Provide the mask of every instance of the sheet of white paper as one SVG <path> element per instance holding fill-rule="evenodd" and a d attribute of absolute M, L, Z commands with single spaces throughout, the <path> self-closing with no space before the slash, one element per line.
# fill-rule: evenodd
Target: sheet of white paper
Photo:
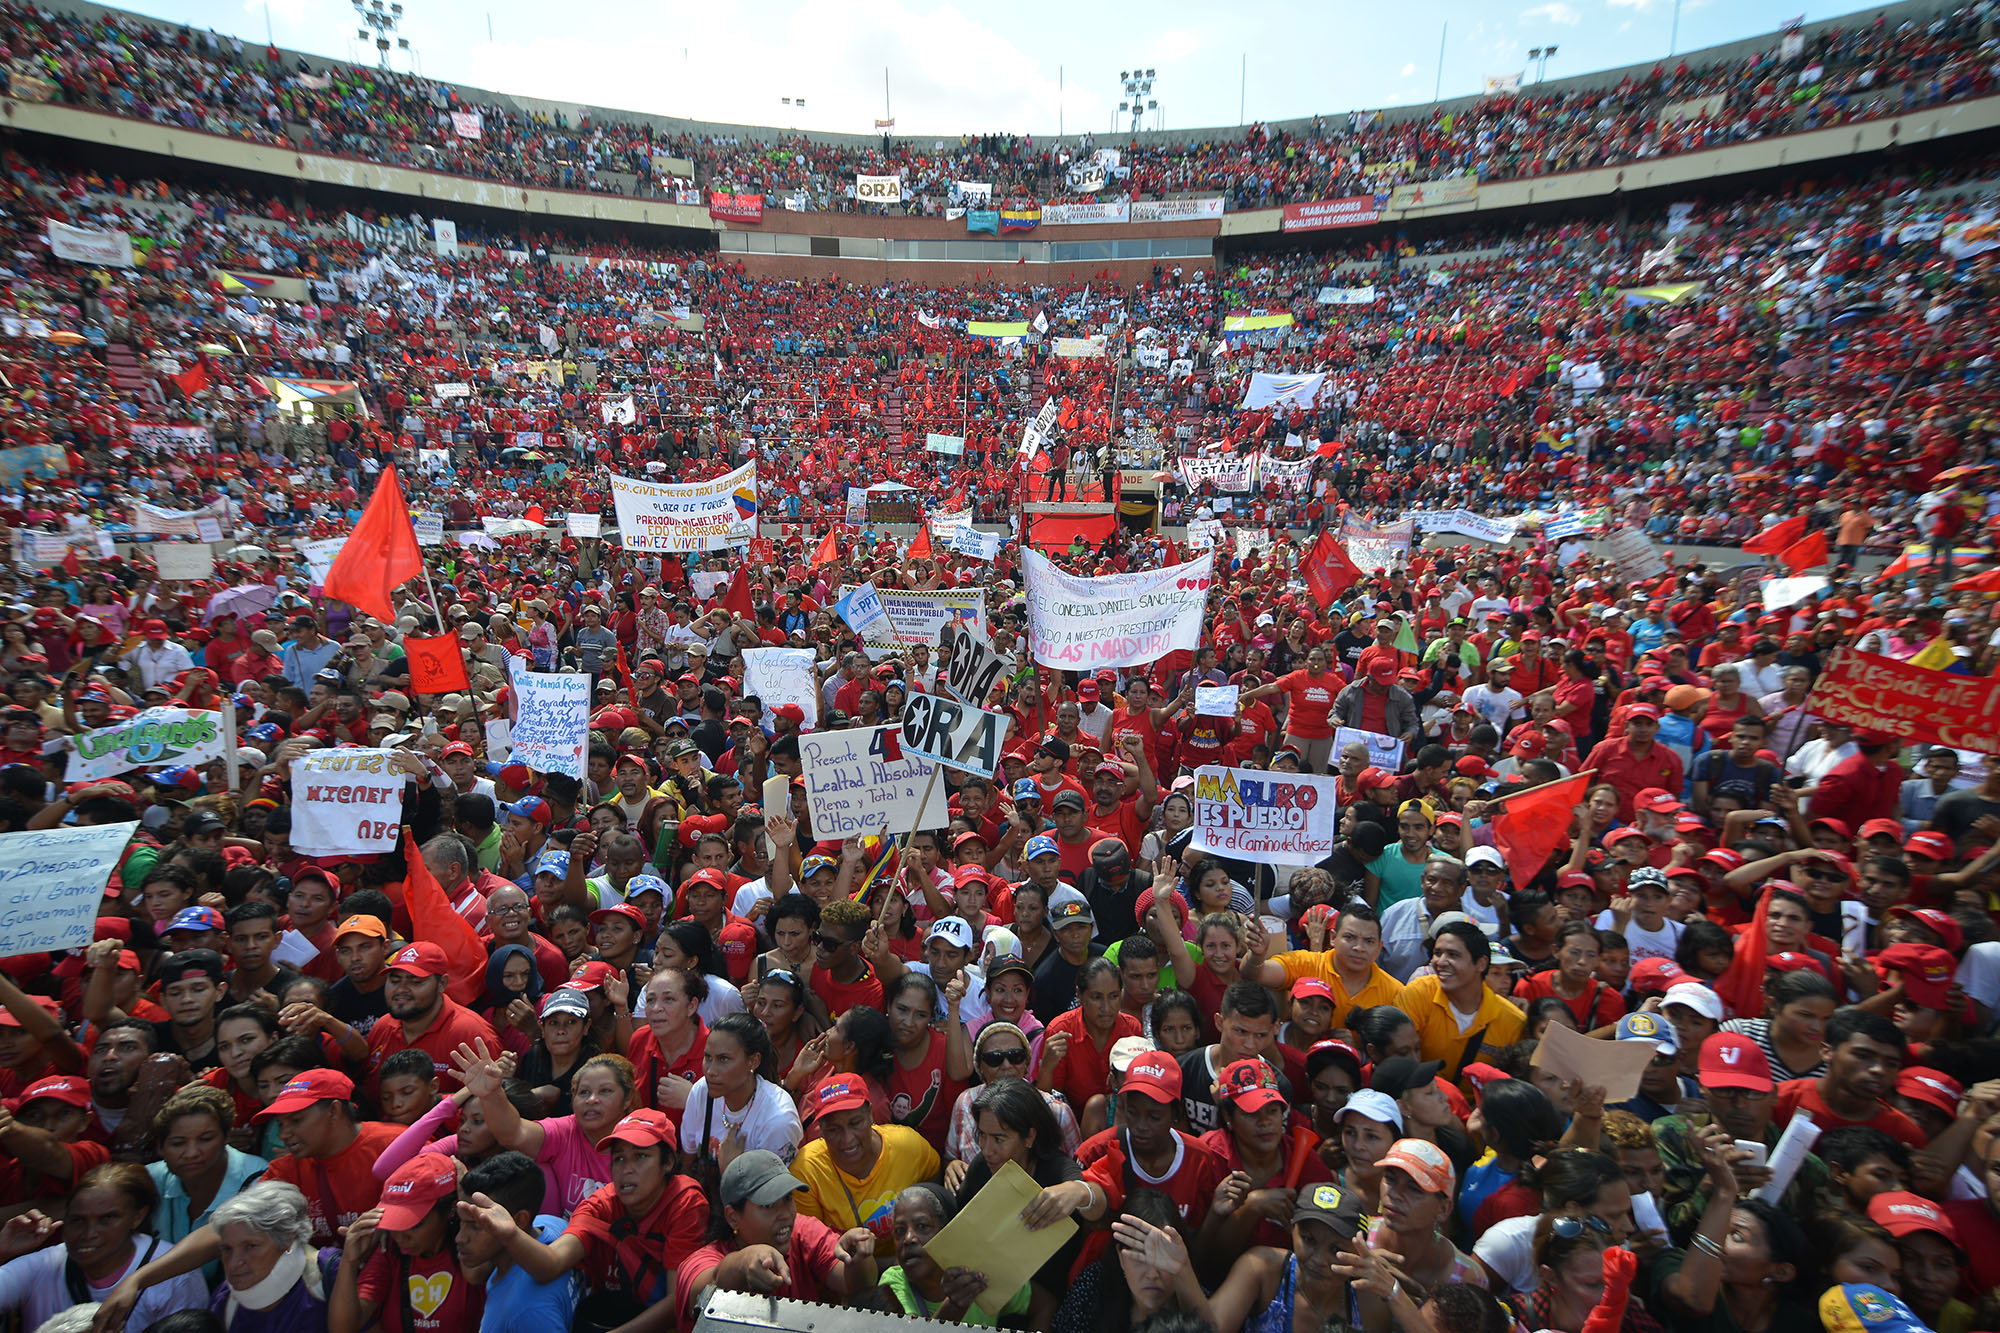
<path fill-rule="evenodd" d="M 1769 1159 L 1771 1179 L 1752 1196 L 1775 1206 L 1796 1175 L 1821 1132 L 1808 1112 L 1798 1111 L 1787 1125 Z"/>
<path fill-rule="evenodd" d="M 282 935 L 279 942 L 270 955 L 274 963 L 298 969 L 318 956 L 319 951 L 304 935 L 295 930 L 287 929 Z"/>

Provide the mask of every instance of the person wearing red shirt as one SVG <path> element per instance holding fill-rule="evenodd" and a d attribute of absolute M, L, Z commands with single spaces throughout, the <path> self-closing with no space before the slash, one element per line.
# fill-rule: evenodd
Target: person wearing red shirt
<path fill-rule="evenodd" d="M 1544 690 L 1552 690 L 1561 682 L 1562 674 L 1559 665 L 1543 653 L 1543 637 L 1539 631 L 1529 630 L 1521 635 L 1518 652 L 1514 656 L 1514 672 L 1510 684 L 1527 699 Z"/>
<path fill-rule="evenodd" d="M 682 884 L 682 904 L 687 916 L 705 926 L 716 940 L 731 981 L 739 985 L 749 980 L 751 969 L 757 950 L 756 928 L 747 920 L 724 909 L 725 894 L 729 892 L 726 871 L 711 867 L 694 872 Z"/>
<path fill-rule="evenodd" d="M 1861 752 L 1835 765 L 1810 793 L 1810 814 L 1814 819 L 1829 818 L 1844 821 L 1849 828 L 1858 828 L 1871 820 L 1897 817 L 1904 771 L 1892 757 L 1899 747 L 1897 739 L 1875 730 L 1856 730 L 1851 737 Z"/>
<path fill-rule="evenodd" d="M 1773 1124 L 1783 1128 L 1800 1109 L 1808 1112 L 1823 1130 L 1859 1124 L 1878 1129 L 1914 1149 L 1924 1147 L 1929 1140 L 1911 1118 L 1888 1103 L 1887 1098 L 1893 1091 L 1907 1050 L 1900 1030 L 1889 1017 L 1850 1007 L 1837 1011 L 1827 1024 L 1823 1042 L 1828 1053 L 1826 1073 L 1816 1079 L 1795 1079 L 1778 1084 Z"/>
<path fill-rule="evenodd" d="M 1059 1013 L 1044 1029 L 1039 1050 L 1037 1081 L 1045 1090 L 1063 1093 L 1073 1105 L 1087 1105 L 1091 1097 L 1107 1091 L 1111 1048 L 1121 1037 L 1141 1035 L 1139 1020 L 1121 1009 L 1121 980 L 1116 964 L 1095 958 L 1082 966 L 1076 977 L 1077 1006 Z"/>
<path fill-rule="evenodd" d="M 876 1279 L 875 1236 L 863 1226 L 839 1233 L 817 1218 L 798 1214 L 794 1197 L 810 1187 L 788 1172 L 783 1161 L 770 1150 L 756 1149 L 739 1154 L 722 1173 L 717 1194 L 728 1237 L 695 1250 L 678 1264 L 675 1294 L 680 1333 L 688 1333 L 700 1317 L 699 1295 L 710 1286 L 721 1290 L 746 1291 L 809 1302 L 846 1297 L 872 1289 Z"/>
<path fill-rule="evenodd" d="M 1086 825 L 1099 836 L 1115 838 L 1124 843 L 1130 855 L 1137 857 L 1158 797 L 1158 782 L 1148 762 L 1145 747 L 1135 737 L 1120 738 L 1125 751 L 1132 761 L 1128 766 L 1110 758 L 1100 762 L 1093 775 L 1093 804 L 1086 814 Z"/>
<path fill-rule="evenodd" d="M 1058 792 L 1048 806 L 1054 826 L 1053 839 L 1057 846 L 1065 882 L 1075 883 L 1090 866 L 1090 849 L 1100 835 L 1093 831 L 1089 821 L 1089 800 L 1078 791 L 1066 789 Z"/>
<path fill-rule="evenodd" d="M 873 918 L 868 908 L 857 902 L 836 899 L 822 910 L 820 924 L 811 938 L 816 956 L 809 983 L 814 994 L 825 1004 L 829 1015 L 836 1020 L 850 1009 L 863 1003 L 881 1012 L 885 1005 L 883 983 L 863 957 L 859 945 Z"/>
<path fill-rule="evenodd" d="M 1682 789 L 1684 767 L 1678 754 L 1657 742 L 1659 711 L 1653 704 L 1633 704 L 1627 711 L 1624 737 L 1599 741 L 1583 764 L 1586 769 L 1596 769 L 1597 781 L 1611 785 L 1618 794 L 1618 818 L 1627 824 L 1634 821 L 1633 803 L 1638 793 L 1651 787 L 1676 792 Z"/>
<path fill-rule="evenodd" d="M 450 1056 L 461 1045 L 484 1041 L 488 1049 L 498 1049 L 499 1042 L 492 1025 L 477 1014 L 454 1001 L 445 993 L 451 965 L 442 947 L 432 941 L 418 941 L 392 956 L 385 969 L 385 999 L 390 1013 L 371 1028 L 367 1038 L 367 1072 L 363 1087 L 371 1101 L 379 1091 L 379 1071 L 383 1060 L 397 1051 L 417 1047 L 431 1056 L 442 1093 L 456 1092 L 461 1084 Z"/>
<path fill-rule="evenodd" d="M 1345 681 L 1330 669 L 1326 648 L 1315 646 L 1307 652 L 1305 668 L 1290 672 L 1268 684 L 1241 693 L 1238 700 L 1246 705 L 1265 696 L 1282 693 L 1288 700 L 1285 728 L 1285 741 L 1300 752 L 1302 772 L 1325 773 L 1331 756 L 1334 730 L 1329 714 Z"/>
<path fill-rule="evenodd" d="M 1159 764 L 1160 729 L 1174 710 L 1186 706 L 1194 697 L 1192 677 L 1179 695 L 1163 705 L 1151 705 L 1151 688 L 1143 676 L 1135 675 L 1126 683 L 1125 696 L 1126 706 L 1114 712 L 1110 729 L 1110 744 L 1119 745 L 1124 735 L 1137 735 L 1144 741 L 1147 763 L 1157 772 Z"/>
<path fill-rule="evenodd" d="M 352 1105 L 356 1085 L 346 1074 L 328 1068 L 303 1071 L 285 1084 L 275 1099 L 257 1117 L 258 1121 L 281 1120 L 283 1137 L 292 1151 L 273 1160 L 261 1179 L 292 1184 L 304 1193 L 315 1246 L 340 1244 L 340 1232 L 380 1201 L 382 1182 L 373 1174 L 377 1160 L 404 1131 L 401 1125 L 356 1120 Z M 197 1265 L 220 1258 L 220 1239 L 211 1228 L 203 1227 L 181 1242 Z"/>
<path fill-rule="evenodd" d="M 90 1080 L 79 1075 L 57 1075 L 34 1081 L 12 1105 L 15 1115 L 0 1132 L 0 1206 L 13 1208 L 51 1196 L 65 1196 L 76 1181 L 88 1171 L 111 1160 L 110 1147 L 83 1137 L 94 1123 Z"/>
<path fill-rule="evenodd" d="M 1168 1196 L 1189 1235 L 1199 1232 L 1225 1172 L 1221 1158 L 1199 1140 L 1172 1127 L 1182 1093 L 1182 1071 L 1169 1052 L 1144 1051 L 1133 1059 L 1118 1092 L 1117 1125 L 1090 1137 L 1078 1148 L 1077 1160 L 1084 1168 L 1080 1179 L 1045 1187 L 1022 1213 L 1031 1228 L 1071 1214 L 1092 1223 L 1119 1212 L 1131 1188 L 1154 1189 Z M 1109 1231 L 1092 1232 L 1077 1263 L 1078 1270 L 1095 1260 L 1109 1239 Z"/>

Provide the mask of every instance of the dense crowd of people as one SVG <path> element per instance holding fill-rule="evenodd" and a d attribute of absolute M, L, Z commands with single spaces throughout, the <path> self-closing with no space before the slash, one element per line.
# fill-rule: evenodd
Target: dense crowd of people
<path fill-rule="evenodd" d="M 14 541 L 0 584 L 0 837 L 131 823 L 86 947 L 0 957 L 0 1313 L 47 1333 L 692 1329 L 711 1288 L 1057 1333 L 1976 1330 L 2000 1326 L 2000 771 L 1993 754 L 1845 724 L 1814 690 L 1848 651 L 1973 678 L 1997 664 L 1990 154 L 1877 163 L 1655 210 L 1222 254 L 1132 283 L 777 281 L 713 253 L 461 223 L 448 244 L 419 219 L 320 210 L 227 186 L 105 177 L 14 150 L 3 160 L 8 302 L 0 318 L 0 512 Z M 696 156 L 720 188 L 825 190 L 866 165 L 908 167 L 922 199 L 961 170 L 1043 198 L 1054 150 L 996 136 L 886 158 L 653 139 L 644 126 L 542 124 L 483 107 L 484 137 L 457 142 L 427 84 L 341 69 L 319 88 L 220 37 L 8 8 L 14 87 L 34 62 L 64 100 L 271 140 L 576 189 L 548 164 Z M 1236 203 L 1342 192 L 1367 162 L 1521 175 L 1709 143 L 1980 91 L 1984 10 L 1813 37 L 1819 93 L 1779 92 L 1779 58 L 1671 74 L 1597 98 L 1493 99 L 1461 118 L 1128 157 L 1134 190 L 1227 189 Z M 943 684 L 948 645 L 863 638 L 836 606 L 856 586 L 981 596 L 1004 734 L 991 777 L 940 768 L 937 820 L 847 837 L 813 800 L 814 733 L 890 727 Z M 1026 547 L 1082 578 L 1214 560 L 1197 645 L 1104 670 L 1034 662 Z M 1210 766 L 1322 777 L 1339 814 L 1333 852 L 1301 865 L 1220 854 L 1203 838 L 1195 773 Z M 754 461 L 759 531 L 750 547 L 665 557 L 622 548 L 608 479 L 707 480 Z M 348 536 L 390 470 L 443 538 L 383 608 L 331 597 L 317 539 Z M 400 786 L 392 852 L 310 855 L 301 775 L 319 750 L 377 751 Z M 78 740 L 154 706 L 228 713 L 237 745 L 212 759 L 70 780 Z M 589 679 L 584 775 L 536 771 L 512 756 L 525 670 Z M 996 1290 L 993 1245 L 933 1245 L 967 1207 L 1041 1261 Z M 746 653 L 806 649 L 812 708 L 759 696 Z M 131 268 L 58 258 L 49 221 L 133 238 Z M 1653 122 L 1660 102 L 1718 93 L 1736 119 L 1691 131 Z M 210 522 L 213 573 L 182 579 L 162 566 Z M 1245 409 L 1261 377 L 1323 374 L 1323 388 Z M 1027 1200 L 995 1222 L 981 1192 L 1021 1171 Z M 1001 538 L 989 559 L 952 551 L 960 515 Z M 1612 527 L 1650 536 L 1654 567 L 1595 540 Z M 442 635 L 465 684 L 427 691 Z M 1546 797 L 1529 852 L 1508 815 Z M 1123 503 L 1043 516 L 1046 497 Z M 1329 587 L 1326 540 L 1354 565 Z"/>
<path fill-rule="evenodd" d="M 1992 93 L 1992 19 L 1984 5 L 1824 28 L 1810 34 L 1776 34 L 1752 57 L 1661 63 L 1644 76 L 1552 89 L 1516 86 L 1460 108 L 1444 103 L 1413 115 L 1355 111 L 1286 130 L 1251 124 L 1227 139 L 1099 144 L 1088 134 L 1065 143 L 1009 133 L 832 142 L 776 131 L 761 135 L 675 132 L 647 119 L 592 112 L 575 119 L 479 101 L 465 89 L 378 67 L 307 61 L 228 37 L 109 11 L 84 16 L 12 3 L 0 8 L 0 87 L 10 96 L 63 103 L 225 136 L 467 176 L 562 189 L 700 197 L 704 191 L 763 195 L 768 206 L 816 211 L 894 211 L 933 217 L 968 204 L 962 182 L 991 187 L 972 201 L 1002 206 L 1219 195 L 1232 210 L 1388 191 L 1396 185 L 1461 176 L 1494 181 L 1633 162 L 1904 112 Z M 888 206 L 856 198 L 856 175 L 899 176 L 901 201 Z M 1109 148 L 1104 188 L 1081 192 L 1069 168 Z"/>

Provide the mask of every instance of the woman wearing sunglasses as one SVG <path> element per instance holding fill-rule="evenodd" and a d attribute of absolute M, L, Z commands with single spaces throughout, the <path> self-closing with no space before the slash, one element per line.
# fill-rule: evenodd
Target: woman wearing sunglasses
<path fill-rule="evenodd" d="M 1588 1318 L 1595 1329 L 1617 1328 L 1621 1333 L 1660 1333 L 1660 1322 L 1628 1299 L 1637 1261 L 1632 1253 L 1614 1244 L 1602 1220 L 1594 1217 L 1555 1216 L 1541 1219 L 1535 1233 L 1534 1259 L 1540 1280 L 1535 1291 L 1513 1301 L 1523 1327 L 1560 1333 L 1582 1333 Z"/>
<path fill-rule="evenodd" d="M 1007 1066 L 1004 1073 L 992 1073 L 982 1061 L 981 1073 L 991 1079 L 984 1088 L 968 1092 L 975 1129 L 975 1149 L 969 1162 L 947 1161 L 945 1176 L 947 1188 L 954 1188 L 958 1207 L 963 1208 L 1009 1161 L 1019 1165 L 1043 1188 L 1080 1178 L 1073 1124 L 1066 1130 L 1058 1125 L 1054 1108 L 1061 1103 L 1040 1092 L 1025 1077 L 1025 1064 Z M 1032 1280 L 1029 1327 L 1045 1327 L 1062 1299 L 1070 1272 L 1082 1248 L 1086 1232 L 1079 1230 L 1039 1269 Z M 1025 1049 L 1026 1041 L 1016 1028 L 1010 1040 Z M 1008 1025 L 990 1024 L 985 1033 Z"/>
<path fill-rule="evenodd" d="M 981 1138 L 974 1106 L 985 1087 L 1009 1079 L 1028 1079 L 1031 1064 L 1029 1036 L 1017 1025 L 995 1020 L 982 1027 L 974 1043 L 974 1069 L 977 1085 L 963 1090 L 954 1106 L 946 1137 L 944 1179 L 948 1187 L 956 1188 L 965 1178 L 968 1167 L 979 1160 Z M 1057 1127 L 1062 1150 L 1074 1156 L 1082 1138 L 1075 1116 L 1065 1099 L 1046 1092 L 1042 1096 Z"/>

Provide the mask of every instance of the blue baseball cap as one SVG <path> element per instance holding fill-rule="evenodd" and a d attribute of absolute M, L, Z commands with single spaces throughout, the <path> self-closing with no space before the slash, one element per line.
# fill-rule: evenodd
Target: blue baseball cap
<path fill-rule="evenodd" d="M 536 796 L 527 796 L 517 802 L 510 804 L 503 804 L 501 808 L 504 814 L 533 820 L 546 828 L 551 826 L 553 821 L 553 810 L 544 799 Z"/>
<path fill-rule="evenodd" d="M 1042 796 L 1042 790 L 1034 778 L 1024 777 L 1014 783 L 1010 793 L 1015 801 L 1030 800 L 1039 800 Z"/>
<path fill-rule="evenodd" d="M 560 878 L 566 878 L 569 867 L 569 854 L 566 850 L 546 849 L 535 861 L 533 873 L 537 875 L 550 874 Z"/>
<path fill-rule="evenodd" d="M 637 874 L 629 880 L 624 891 L 627 902 L 641 893 L 650 892 L 661 894 L 663 903 L 671 903 L 672 894 L 665 880 L 654 874 Z"/>
<path fill-rule="evenodd" d="M 1028 840 L 1023 851 L 1023 860 L 1031 860 L 1041 855 L 1060 855 L 1060 849 L 1055 839 L 1046 835 L 1036 835 Z"/>
<path fill-rule="evenodd" d="M 205 906 L 192 906 L 180 910 L 169 922 L 162 933 L 184 930 L 191 931 L 222 931 L 225 927 L 224 917 L 216 909 Z"/>
<path fill-rule="evenodd" d="M 269 723 L 259 723 L 248 728 L 243 732 L 244 737 L 251 740 L 266 741 L 281 739 L 284 735 L 283 730 L 275 724 Z"/>
<path fill-rule="evenodd" d="M 1617 1025 L 1615 1036 L 1618 1041 L 1645 1041 L 1654 1043 L 1660 1055 L 1678 1055 L 1678 1047 L 1672 1027 L 1656 1015 L 1642 1011 L 1626 1015 Z"/>
<path fill-rule="evenodd" d="M 1830 1333 L 1927 1333 L 1928 1326 L 1898 1297 L 1877 1286 L 1869 1284 L 1844 1284 L 1829 1288 L 1820 1298 L 1818 1308 L 1823 1327 Z"/>
<path fill-rule="evenodd" d="M 152 780 L 155 788 L 168 787 L 176 787 L 189 791 L 199 791 L 204 784 L 203 776 L 192 767 L 187 765 L 175 765 L 155 771 Z"/>

